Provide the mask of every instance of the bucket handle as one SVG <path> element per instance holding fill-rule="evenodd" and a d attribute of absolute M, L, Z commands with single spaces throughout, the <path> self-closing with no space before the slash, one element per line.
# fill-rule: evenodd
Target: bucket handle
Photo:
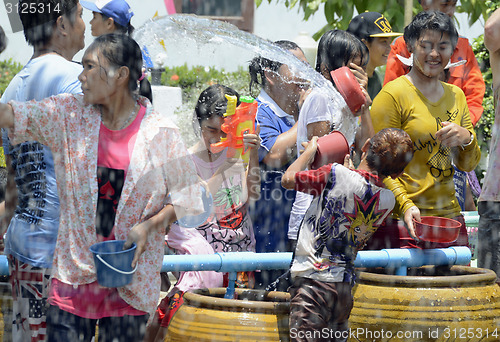
<path fill-rule="evenodd" d="M 96 254 L 96 257 L 105 265 L 109 268 L 118 273 L 124 274 L 127 275 L 134 274 L 137 269 L 137 263 L 135 267 L 132 271 L 123 271 L 116 268 L 109 264 L 103 259 L 102 258 L 99 254 Z"/>

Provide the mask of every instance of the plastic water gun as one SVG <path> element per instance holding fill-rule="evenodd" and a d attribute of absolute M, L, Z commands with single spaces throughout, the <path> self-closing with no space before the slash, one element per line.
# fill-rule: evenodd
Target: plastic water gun
<path fill-rule="evenodd" d="M 246 165 L 249 161 L 249 154 L 245 150 L 243 140 L 243 134 L 255 134 L 255 119 L 258 107 L 257 103 L 252 97 L 244 96 L 240 98 L 241 104 L 236 108 L 237 98 L 236 96 L 226 94 L 227 104 L 226 112 L 224 115 L 224 122 L 221 126 L 221 130 L 226 133 L 226 138 L 221 138 L 220 142 L 211 145 L 212 152 L 217 153 L 228 147 L 227 154 L 227 158 L 241 158 Z"/>

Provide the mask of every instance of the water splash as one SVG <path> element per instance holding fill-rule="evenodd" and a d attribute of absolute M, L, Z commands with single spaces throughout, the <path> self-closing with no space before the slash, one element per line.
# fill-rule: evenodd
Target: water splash
<path fill-rule="evenodd" d="M 152 19 L 134 31 L 134 37 L 141 46 L 146 46 L 154 62 L 156 57 L 165 54 L 166 47 L 167 53 L 162 62 L 163 65 L 174 65 L 180 61 L 189 65 L 210 65 L 227 70 L 228 62 L 247 68 L 249 60 L 258 55 L 287 65 L 295 76 L 308 81 L 312 87 L 316 87 L 327 94 L 338 105 L 345 106 L 345 101 L 332 85 L 330 81 L 328 81 L 310 66 L 300 61 L 288 52 L 276 46 L 271 42 L 244 31 L 239 30 L 236 26 L 225 22 L 198 17 L 194 15 L 178 14 Z M 343 133 L 349 142 L 353 143 L 358 120 L 349 113 L 344 113 L 339 112 L 333 120 L 333 127 Z"/>

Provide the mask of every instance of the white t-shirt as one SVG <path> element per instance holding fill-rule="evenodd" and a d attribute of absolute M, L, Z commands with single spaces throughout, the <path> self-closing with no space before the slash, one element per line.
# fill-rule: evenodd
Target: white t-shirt
<path fill-rule="evenodd" d="M 302 106 L 299 115 L 297 131 L 297 153 L 299 157 L 303 142 L 309 141 L 307 131 L 307 126 L 312 123 L 325 121 L 329 122 L 331 126 L 330 130 L 339 129 L 341 123 L 343 118 L 353 117 L 352 114 L 344 100 L 337 91 L 324 91 L 315 87 L 307 97 Z M 292 209 L 289 222 L 288 233 L 288 239 L 297 240 L 297 233 L 301 222 L 312 200 L 312 196 L 301 192 L 297 191 L 295 200 Z"/>

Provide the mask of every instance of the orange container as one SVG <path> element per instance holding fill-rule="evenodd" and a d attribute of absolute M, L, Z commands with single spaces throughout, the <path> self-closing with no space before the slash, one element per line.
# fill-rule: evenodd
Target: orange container
<path fill-rule="evenodd" d="M 420 222 L 413 220 L 416 235 L 422 240 L 432 242 L 445 243 L 449 243 L 454 242 L 458 238 L 461 225 L 461 223 L 455 220 L 447 218 L 440 217 L 426 216 L 422 216 Z"/>
<path fill-rule="evenodd" d="M 345 66 L 332 71 L 330 72 L 331 76 L 339 92 L 342 96 L 353 114 L 357 114 L 360 109 L 362 105 L 366 103 L 366 99 L 363 93 L 360 85 L 354 75 L 348 67 Z"/>
<path fill-rule="evenodd" d="M 317 169 L 322 166 L 331 163 L 336 162 L 343 165 L 346 154 L 349 154 L 349 145 L 346 139 L 342 133 L 338 131 L 332 131 L 330 134 L 320 137 L 317 142 L 318 145 L 314 161 L 312 162 L 311 167 L 313 169 Z"/>

